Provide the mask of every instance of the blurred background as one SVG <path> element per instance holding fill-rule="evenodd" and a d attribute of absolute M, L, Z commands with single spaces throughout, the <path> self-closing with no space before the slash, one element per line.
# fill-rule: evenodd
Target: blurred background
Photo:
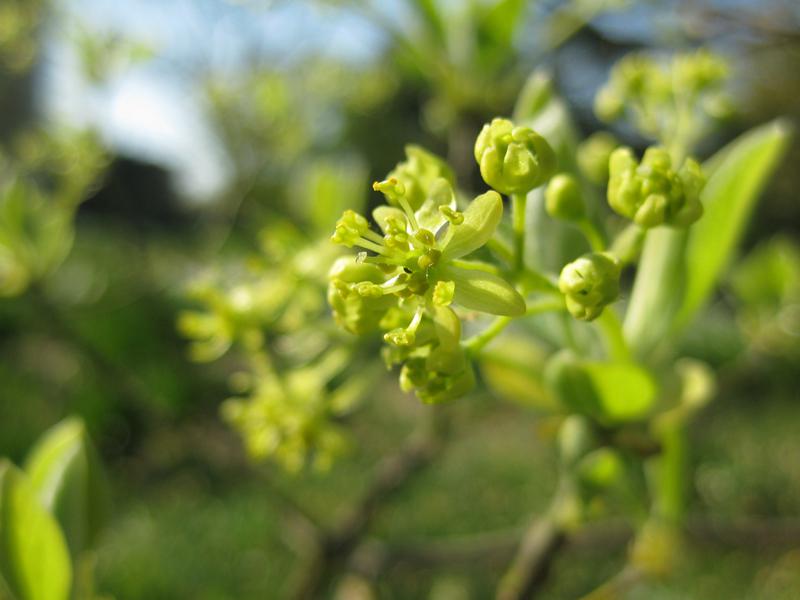
<path fill-rule="evenodd" d="M 97 548 L 96 590 L 110 597 L 160 599 L 279 598 L 291 588 L 302 545 L 296 503 L 322 523 L 335 523 L 368 485 L 369 473 L 415 426 L 425 408 L 380 377 L 370 382 L 373 391 L 346 420 L 347 440 L 325 433 L 335 464 L 323 454 L 315 467 L 299 471 L 294 453 L 270 462 L 253 461 L 219 410 L 224 400 L 245 386 L 237 375 L 250 369 L 246 352 L 227 352 L 236 334 L 185 313 L 236 301 L 236 284 L 277 278 L 276 265 L 292 263 L 289 287 L 262 289 L 266 303 L 283 293 L 281 317 L 249 313 L 246 335 L 259 331 L 280 343 L 310 314 L 324 314 L 325 237 L 343 208 L 378 202 L 369 186 L 402 159 L 405 144 L 418 143 L 450 160 L 465 191 L 481 189 L 471 146 L 482 122 L 510 113 L 528 75 L 538 67 L 548 73 L 580 137 L 602 128 L 592 111 L 593 98 L 615 60 L 635 49 L 680 50 L 707 44 L 731 60 L 734 112 L 702 147 L 703 158 L 749 127 L 779 116 L 800 119 L 800 6 L 793 0 L 628 1 L 624 0 L 329 0 L 0 0 L 0 144 L 3 154 L 77 187 L 67 225 L 56 233 L 42 225 L 42 240 L 66 239 L 39 270 L 0 258 L 0 454 L 20 463 L 39 434 L 69 414 L 83 417 L 107 468 L 115 507 Z M 639 588 L 631 598 L 800 598 L 800 202 L 800 147 L 796 142 L 758 206 L 739 259 L 707 314 L 684 340 L 684 354 L 704 360 L 720 372 L 719 395 L 692 429 L 692 511 L 700 532 L 672 579 Z M 530 408 L 482 394 L 454 405 L 448 441 L 428 467 L 388 500 L 371 524 L 375 538 L 411 540 L 500 532 L 477 560 L 410 560 L 384 565 L 373 589 L 356 574 L 333 582 L 331 598 L 488 598 L 514 547 L 506 543 L 547 502 L 556 478 L 549 420 Z M 576 598 L 620 567 L 626 547 L 613 537 L 570 546 L 556 561 L 543 598 Z M 734 535 L 710 528 L 704 516 L 737 524 Z M 640 149 L 647 143 L 622 126 L 614 134 Z M 305 335 L 288 338 L 293 349 L 320 343 Z"/>

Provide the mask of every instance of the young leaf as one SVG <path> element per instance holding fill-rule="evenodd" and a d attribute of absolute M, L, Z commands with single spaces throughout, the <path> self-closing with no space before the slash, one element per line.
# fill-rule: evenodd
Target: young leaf
<path fill-rule="evenodd" d="M 480 370 L 486 385 L 501 398 L 547 413 L 558 412 L 561 407 L 558 401 L 543 382 L 543 366 L 546 359 L 546 351 L 531 341 L 528 337 L 508 335 L 503 335 L 502 342 L 491 345 L 480 354 Z"/>
<path fill-rule="evenodd" d="M 736 249 L 759 195 L 787 150 L 791 132 L 789 126 L 784 121 L 774 121 L 745 134 L 730 145 L 708 180 L 702 195 L 706 215 L 691 228 L 686 248 L 686 280 L 684 296 L 676 317 L 676 327 L 685 326 L 710 295 Z"/>
<path fill-rule="evenodd" d="M 59 521 L 64 533 L 72 556 L 76 557 L 91 546 L 98 532 L 104 524 L 108 511 L 108 495 L 100 461 L 81 420 L 71 417 L 63 421 L 45 433 L 30 453 L 25 468 L 32 486 L 42 503 Z"/>
<path fill-rule="evenodd" d="M 0 578 L 14 597 L 20 600 L 67 600 L 70 594 L 72 571 L 68 550 L 63 536 L 56 521 L 41 504 L 25 474 L 4 458 L 0 462 Z"/>
<path fill-rule="evenodd" d="M 647 416 L 656 399 L 657 389 L 655 381 L 649 372 L 634 363 L 626 362 L 589 361 L 579 359 L 568 352 L 563 352 L 556 355 L 547 366 L 545 372 L 545 379 L 564 405 L 579 413 L 589 416 L 606 423 L 617 423 L 637 420 Z"/>

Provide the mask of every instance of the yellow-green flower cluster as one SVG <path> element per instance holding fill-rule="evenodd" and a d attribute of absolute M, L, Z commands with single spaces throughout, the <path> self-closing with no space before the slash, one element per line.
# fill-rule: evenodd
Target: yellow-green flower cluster
<path fill-rule="evenodd" d="M 695 131 L 706 117 L 718 118 L 727 115 L 729 103 L 723 89 L 729 70 L 724 58 L 704 49 L 693 52 L 678 54 L 669 61 L 661 61 L 654 56 L 642 53 L 628 54 L 613 67 L 608 83 L 597 94 L 595 100 L 595 112 L 604 121 L 613 121 L 624 116 L 632 118 L 634 124 L 643 134 L 662 141 L 671 136 L 693 135 L 681 130 L 692 120 Z"/>
<path fill-rule="evenodd" d="M 386 180 L 374 184 L 374 189 L 382 192 L 388 202 L 372 212 L 378 227 L 377 232 L 365 217 L 347 210 L 336 225 L 332 240 L 341 245 L 363 249 L 356 258 L 340 260 L 332 270 L 328 297 L 336 320 L 345 330 L 359 334 L 381 329 L 390 348 L 386 355 L 389 363 L 402 363 L 401 380 L 404 389 L 414 389 L 422 400 L 432 402 L 441 401 L 461 394 L 472 386 L 473 376 L 460 345 L 460 320 L 450 305 L 495 315 L 518 316 L 525 313 L 525 301 L 513 286 L 486 265 L 461 259 L 487 244 L 503 214 L 502 198 L 493 190 L 478 196 L 462 211 L 458 210 L 449 172 L 441 159 L 419 149 L 408 148 L 408 160 L 398 165 Z"/>
<path fill-rule="evenodd" d="M 700 164 L 688 157 L 678 170 L 673 170 L 671 159 L 667 151 L 659 147 L 648 148 L 641 162 L 637 162 L 630 148 L 622 147 L 612 153 L 609 164 L 608 202 L 613 210 L 645 228 L 653 227 L 664 224 L 679 227 L 685 227 L 692 224 L 702 216 L 703 210 L 699 197 L 705 181 Z"/>
<path fill-rule="evenodd" d="M 369 374 L 350 374 L 345 382 L 331 390 L 331 380 L 344 370 L 350 355 L 342 348 L 337 348 L 305 367 L 277 371 L 268 367 L 261 356 L 253 356 L 253 372 L 236 377 L 238 386 L 246 395 L 229 399 L 222 406 L 222 417 L 241 434 L 249 455 L 255 460 L 274 458 L 290 471 L 297 471 L 310 461 L 316 468 L 327 469 L 334 458 L 346 448 L 346 437 L 335 421 L 351 410 L 371 381 Z"/>

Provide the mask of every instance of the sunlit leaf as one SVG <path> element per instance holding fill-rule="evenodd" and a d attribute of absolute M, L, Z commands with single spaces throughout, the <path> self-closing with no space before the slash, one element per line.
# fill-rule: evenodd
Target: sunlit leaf
<path fill-rule="evenodd" d="M 544 384 L 542 371 L 545 361 L 545 351 L 527 338 L 510 336 L 504 336 L 481 353 L 480 367 L 483 378 L 490 389 L 506 400 L 547 412 L 559 411 L 559 402 Z"/>
<path fill-rule="evenodd" d="M 728 150 L 709 178 L 702 196 L 705 213 L 704 217 L 691 228 L 686 248 L 686 262 L 687 266 L 685 292 L 676 319 L 676 327 L 684 326 L 709 297 L 736 249 L 759 195 L 782 159 L 787 148 L 791 133 L 788 124 L 782 121 L 774 121 L 751 131 L 737 139 Z"/>
<path fill-rule="evenodd" d="M 73 557 L 77 556 L 92 545 L 99 530 L 103 527 L 108 511 L 108 495 L 100 461 L 81 420 L 70 418 L 58 424 L 47 432 L 31 451 L 25 467 L 31 483 L 41 502 L 59 521 Z"/>
<path fill-rule="evenodd" d="M 576 412 L 590 416 L 602 422 L 612 423 L 631 421 L 645 417 L 652 408 L 657 396 L 657 385 L 650 373 L 634 363 L 580 360 L 568 352 L 562 352 L 554 357 L 547 366 L 545 376 L 547 383 L 564 405 Z"/>
<path fill-rule="evenodd" d="M 66 600 L 70 593 L 72 573 L 67 545 L 56 521 L 42 505 L 26 475 L 3 458 L 0 462 L 0 577 L 10 592 L 20 600 Z"/>

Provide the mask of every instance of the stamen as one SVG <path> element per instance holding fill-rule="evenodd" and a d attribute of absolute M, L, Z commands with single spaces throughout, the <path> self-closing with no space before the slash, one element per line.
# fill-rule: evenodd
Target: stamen
<path fill-rule="evenodd" d="M 382 236 L 376 232 L 368 228 L 363 234 L 363 236 L 377 243 L 382 244 L 384 240 Z"/>
<path fill-rule="evenodd" d="M 404 211 L 408 219 L 411 226 L 412 230 L 416 232 L 419 228 L 414 212 L 411 208 L 407 200 L 404 196 L 400 196 L 398 200 L 401 207 Z"/>

